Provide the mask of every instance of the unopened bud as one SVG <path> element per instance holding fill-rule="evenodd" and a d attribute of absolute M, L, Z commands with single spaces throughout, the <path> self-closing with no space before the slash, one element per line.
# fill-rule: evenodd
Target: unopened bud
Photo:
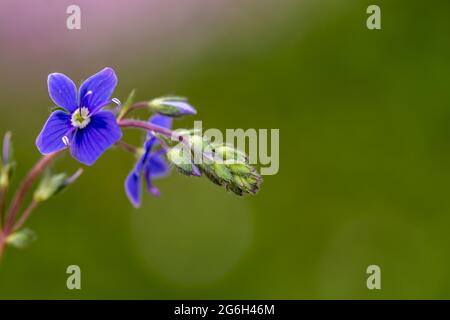
<path fill-rule="evenodd" d="M 233 180 L 233 176 L 232 174 L 225 164 L 219 163 L 216 162 L 211 165 L 211 167 L 217 177 L 219 177 L 219 179 L 223 180 L 226 182 L 230 182 Z"/>
<path fill-rule="evenodd" d="M 82 169 L 79 169 L 75 174 L 69 177 L 64 173 L 59 174 L 55 175 L 46 174 L 39 185 L 35 192 L 33 197 L 35 201 L 40 202 L 45 201 L 54 196 L 63 190 L 68 186 L 74 182 L 75 182 L 82 173 Z"/>
<path fill-rule="evenodd" d="M 221 145 L 214 148 L 215 156 L 219 159 L 224 161 L 228 163 L 232 163 L 239 162 L 248 163 L 248 158 L 245 153 L 239 150 L 227 145 Z"/>
<path fill-rule="evenodd" d="M 196 114 L 196 110 L 188 103 L 186 98 L 174 96 L 169 96 L 167 97 L 163 97 L 154 99 L 149 102 L 149 108 L 153 111 L 166 116 L 175 117 L 187 115 L 192 115 Z"/>
<path fill-rule="evenodd" d="M 241 176 L 247 176 L 254 172 L 255 170 L 254 168 L 247 164 L 241 163 L 234 163 L 232 164 L 228 164 L 227 166 L 232 173 Z"/>
<path fill-rule="evenodd" d="M 8 236 L 6 240 L 6 243 L 14 247 L 19 248 L 21 249 L 26 247 L 31 243 L 36 240 L 36 235 L 32 230 L 28 229 L 23 229 Z"/>
<path fill-rule="evenodd" d="M 176 146 L 168 150 L 167 154 L 167 158 L 172 165 L 174 165 L 177 170 L 181 173 L 189 176 L 194 174 L 194 166 L 191 160 L 191 155 L 190 150 L 180 146 Z"/>
<path fill-rule="evenodd" d="M 2 150 L 2 161 L 3 165 L 6 165 L 12 162 L 12 146 L 11 139 L 12 135 L 10 131 L 6 132 L 3 139 Z"/>
<path fill-rule="evenodd" d="M 14 163 L 8 163 L 10 164 L 2 165 L 0 163 L 0 188 L 5 188 L 9 186 L 9 183 L 13 174 L 14 169 L 15 167 Z"/>

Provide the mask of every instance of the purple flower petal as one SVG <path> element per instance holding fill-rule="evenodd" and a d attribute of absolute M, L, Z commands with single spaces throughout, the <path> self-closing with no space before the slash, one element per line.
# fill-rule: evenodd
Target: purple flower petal
<path fill-rule="evenodd" d="M 147 167 L 144 170 L 144 175 L 147 187 L 147 190 L 155 196 L 157 197 L 161 195 L 160 194 L 159 189 L 154 186 L 153 185 L 151 179 L 152 178 L 151 173 L 149 169 L 149 166 L 145 166 Z"/>
<path fill-rule="evenodd" d="M 152 178 L 156 178 L 163 177 L 168 175 L 170 171 L 170 167 L 167 163 L 164 157 L 165 151 L 166 150 L 160 149 L 150 155 L 148 163 L 146 167 L 146 176 L 147 174 Z"/>
<path fill-rule="evenodd" d="M 192 176 L 194 176 L 198 177 L 202 176 L 202 174 L 198 166 L 194 165 L 193 164 Z"/>
<path fill-rule="evenodd" d="M 115 73 L 113 69 L 109 68 L 104 68 L 104 69 L 92 76 L 82 83 L 79 92 L 80 105 L 87 107 L 91 112 L 98 106 L 103 103 L 110 98 L 117 84 L 117 78 Z"/>
<path fill-rule="evenodd" d="M 60 73 L 53 73 L 48 76 L 48 88 L 49 94 L 51 98 L 56 105 L 65 109 L 71 112 L 75 111 L 78 107 L 77 98 L 77 94 L 76 87 L 72 80 L 65 75 Z"/>
<path fill-rule="evenodd" d="M 127 197 L 135 208 L 139 208 L 141 203 L 141 176 L 135 174 L 133 170 L 128 176 L 125 182 L 125 189 Z"/>
<path fill-rule="evenodd" d="M 36 145 L 39 151 L 43 154 L 48 154 L 67 148 L 62 139 L 65 135 L 68 135 L 72 128 L 71 123 L 71 116 L 63 111 L 54 111 L 50 116 L 43 128 L 36 141 Z M 69 136 L 69 140 L 71 140 Z"/>
<path fill-rule="evenodd" d="M 169 129 L 172 127 L 173 119 L 173 118 L 166 116 L 158 114 L 155 114 L 149 118 L 148 122 L 157 126 Z M 148 138 L 151 139 L 153 139 L 152 138 L 156 140 L 153 135 L 153 134 L 149 132 L 148 134 Z M 154 143 L 156 146 L 157 142 L 158 141 L 153 141 L 156 143 Z"/>
<path fill-rule="evenodd" d="M 12 135 L 10 131 L 6 132 L 3 139 L 2 152 L 2 162 L 3 164 L 7 164 L 10 162 L 11 152 L 11 139 Z"/>
<path fill-rule="evenodd" d="M 173 119 L 170 117 L 162 115 L 157 114 L 152 116 L 151 116 L 148 121 L 152 124 L 165 128 L 171 128 L 172 126 Z"/>
<path fill-rule="evenodd" d="M 113 113 L 109 111 L 101 111 L 91 117 L 91 121 L 87 127 L 83 129 L 78 129 L 71 145 L 71 153 L 74 158 L 87 165 L 92 165 L 100 156 L 104 152 L 122 137 L 122 133 L 117 123 Z"/>

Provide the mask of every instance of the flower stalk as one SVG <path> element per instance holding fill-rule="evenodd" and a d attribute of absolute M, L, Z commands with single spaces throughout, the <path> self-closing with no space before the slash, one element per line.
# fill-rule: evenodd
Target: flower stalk
<path fill-rule="evenodd" d="M 184 98 L 176 96 L 167 96 L 134 103 L 134 89 L 123 106 L 117 98 L 110 98 L 118 82 L 113 68 L 105 68 L 83 82 L 78 90 L 71 78 L 59 73 L 51 73 L 48 78 L 48 88 L 50 97 L 56 105 L 36 140 L 36 146 L 43 156 L 31 169 L 20 184 L 11 201 L 7 212 L 6 197 L 14 166 L 11 149 L 11 133 L 6 133 L 0 155 L 0 261 L 7 245 L 22 248 L 34 238 L 34 233 L 30 230 L 22 228 L 40 203 L 49 199 L 74 182 L 82 173 L 82 168 L 68 178 L 64 172 L 55 175 L 46 170 L 61 153 L 68 151 L 75 160 L 86 165 L 93 165 L 104 152 L 114 145 L 134 155 L 137 161 L 125 181 L 125 192 L 133 206 L 137 208 L 141 205 L 143 179 L 149 193 L 155 196 L 160 196 L 159 189 L 153 184 L 153 180 L 167 176 L 172 168 L 188 176 L 205 176 L 214 183 L 223 187 L 237 195 L 254 194 L 259 190 L 262 178 L 248 162 L 248 156 L 231 146 L 215 144 L 199 135 L 193 130 L 182 129 L 172 130 L 173 118 L 197 114 L 196 109 Z M 147 132 L 143 146 L 137 147 L 122 141 L 122 128 L 135 128 Z M 45 170 L 46 172 L 34 193 L 31 201 L 19 217 L 25 198 L 37 179 Z M 147 121 L 126 118 L 131 112 L 144 109 L 154 114 Z M 113 110 L 107 108 L 112 102 L 119 106 Z"/>
<path fill-rule="evenodd" d="M 0 232 L 0 260 L 3 255 L 6 243 L 7 238 L 13 230 L 13 227 L 16 220 L 17 215 L 24 200 L 29 190 L 32 186 L 35 181 L 47 167 L 49 167 L 52 163 L 62 152 L 56 152 L 42 157 L 29 172 L 28 174 L 19 187 L 13 198 L 4 224 Z M 26 219 L 31 213 L 31 211 L 35 208 L 31 207 L 27 217 L 21 222 L 24 223 Z"/>

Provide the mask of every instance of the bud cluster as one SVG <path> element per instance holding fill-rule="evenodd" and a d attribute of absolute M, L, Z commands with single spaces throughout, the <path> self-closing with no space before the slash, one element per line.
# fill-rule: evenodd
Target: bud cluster
<path fill-rule="evenodd" d="M 256 194 L 259 190 L 262 180 L 261 176 L 254 167 L 250 165 L 247 155 L 234 147 L 224 144 L 217 144 L 213 143 L 208 139 L 195 134 L 183 137 L 183 143 L 177 145 L 171 148 L 167 154 L 168 159 L 177 169 L 180 172 L 187 175 L 194 175 L 199 176 L 201 172 L 211 181 L 219 186 L 223 186 L 228 190 L 239 196 L 246 194 Z"/>

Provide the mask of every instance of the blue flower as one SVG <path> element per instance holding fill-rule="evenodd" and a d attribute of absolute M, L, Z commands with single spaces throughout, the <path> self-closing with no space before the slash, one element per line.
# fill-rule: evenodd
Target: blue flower
<path fill-rule="evenodd" d="M 92 165 L 100 156 L 104 152 L 122 137 L 122 133 L 112 112 L 103 110 L 105 106 L 111 103 L 110 97 L 117 84 L 117 78 L 113 69 L 105 68 L 82 83 L 77 97 L 77 90 L 73 81 L 63 74 L 53 73 L 48 76 L 48 91 L 52 100 L 61 110 L 53 111 L 36 140 L 37 147 L 42 154 L 49 154 L 70 147 L 70 153 L 78 161 L 87 165 Z"/>
<path fill-rule="evenodd" d="M 164 157 L 166 151 L 163 147 L 155 151 L 151 150 L 159 144 L 159 140 L 153 135 L 150 132 L 145 143 L 143 152 L 135 166 L 128 176 L 125 182 L 125 190 L 128 197 L 133 206 L 137 208 L 140 207 L 141 201 L 141 193 L 142 186 L 141 182 L 142 176 L 144 176 L 148 191 L 158 197 L 160 194 L 159 190 L 152 184 L 152 179 L 155 178 L 167 176 L 170 171 L 170 167 L 167 163 Z M 160 115 L 154 115 L 149 120 L 150 123 L 162 127 L 170 129 L 172 125 L 172 118 Z"/>

